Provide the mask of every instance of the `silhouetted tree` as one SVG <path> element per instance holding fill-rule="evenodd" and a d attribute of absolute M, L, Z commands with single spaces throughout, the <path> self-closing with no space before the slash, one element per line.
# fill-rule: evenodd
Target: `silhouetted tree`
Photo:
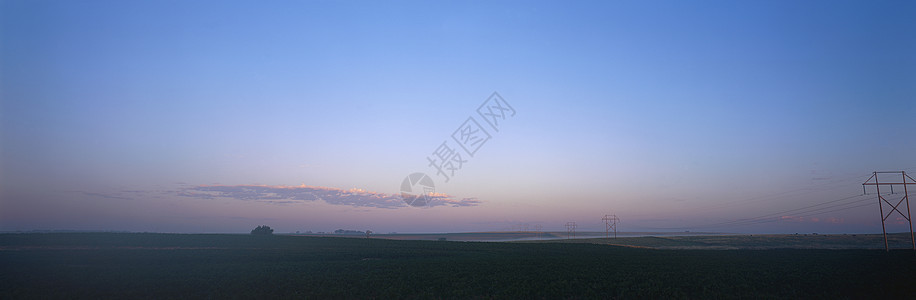
<path fill-rule="evenodd" d="M 263 225 L 259 226 L 258 226 L 254 229 L 251 232 L 252 235 L 271 235 L 273 232 L 273 228 L 272 230 L 269 226 Z"/>

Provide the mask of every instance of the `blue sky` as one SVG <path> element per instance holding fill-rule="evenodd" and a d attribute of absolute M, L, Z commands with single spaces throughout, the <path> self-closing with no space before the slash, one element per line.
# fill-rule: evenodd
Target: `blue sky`
<path fill-rule="evenodd" d="M 0 230 L 67 229 L 187 232 L 244 232 L 263 222 L 282 232 L 301 230 L 330 231 L 336 228 L 407 232 L 503 230 L 526 223 L 561 231 L 566 221 L 579 221 L 580 228 L 602 230 L 601 215 L 618 214 L 622 230 L 698 230 L 746 232 L 880 232 L 876 205 L 845 209 L 869 201 L 855 197 L 838 211 L 800 217 L 794 209 L 861 194 L 861 183 L 875 170 L 904 170 L 916 174 L 916 19 L 916 5 L 909 2 L 807 1 L 596 2 L 524 1 L 421 2 L 317 1 L 259 3 L 238 1 L 2 1 L 0 17 Z M 517 111 L 447 183 L 426 165 L 428 158 L 495 90 Z M 414 171 L 430 174 L 449 205 L 421 208 L 402 205 L 378 206 L 398 194 L 401 181 Z M 314 191 L 336 190 L 335 198 L 314 199 Z M 703 227 L 748 218 L 741 226 Z M 295 195 L 276 193 L 304 185 Z"/>

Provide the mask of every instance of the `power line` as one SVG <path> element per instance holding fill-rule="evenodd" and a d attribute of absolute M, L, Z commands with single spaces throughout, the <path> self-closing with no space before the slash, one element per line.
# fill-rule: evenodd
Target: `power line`
<path fill-rule="evenodd" d="M 866 195 L 855 195 L 853 196 L 845 197 L 843 198 L 824 202 L 800 208 L 787 210 L 768 214 L 755 217 L 717 223 L 700 227 L 719 227 L 736 225 L 740 225 L 740 223 L 751 222 L 761 219 L 765 219 L 771 217 L 784 215 L 796 212 L 804 213 L 808 213 L 820 210 L 846 205 L 853 203 L 864 201 L 869 199 L 860 199 L 850 202 L 824 207 L 818 207 L 824 205 L 864 196 Z"/>
<path fill-rule="evenodd" d="M 818 215 L 857 208 L 868 206 L 872 206 L 872 203 L 866 203 L 847 207 L 842 207 L 837 209 L 822 211 L 815 210 L 798 215 L 792 216 L 800 218 Z M 731 224 L 728 226 L 743 226 L 760 224 L 765 223 L 769 223 L 783 220 L 783 218 L 771 217 L 767 217 L 769 218 L 760 219 L 742 223 L 740 224 Z M 819 210 L 859 203 L 870 199 L 862 199 L 856 201 L 819 209 Z"/>
<path fill-rule="evenodd" d="M 840 211 L 857 208 L 871 206 L 874 204 L 870 203 L 866 203 L 864 204 L 831 210 L 806 214 L 795 216 L 801 218 L 806 217 L 828 213 L 833 212 Z M 761 224 L 766 223 L 770 223 L 785 220 L 781 218 L 777 218 L 771 217 L 770 218 L 758 220 L 754 222 L 750 223 L 746 223 L 737 225 L 731 225 L 734 226 L 743 226 Z M 864 200 L 870 200 L 869 198 Z"/>
<path fill-rule="evenodd" d="M 830 189 L 834 186 L 841 186 L 846 185 L 845 182 L 864 178 L 864 176 L 858 175 L 853 176 L 847 176 L 824 183 L 810 186 L 799 187 L 799 188 L 783 191 L 743 199 L 722 203 L 718 203 L 698 208 L 703 210 L 710 209 L 720 209 L 736 205 L 743 205 L 762 201 L 770 199 L 778 199 L 785 195 L 791 194 L 797 196 Z M 854 174 L 852 173 L 847 173 L 843 175 Z"/>
<path fill-rule="evenodd" d="M 651 228 L 654 229 L 662 229 L 675 230 L 697 228 L 715 228 L 729 226 L 743 226 L 776 221 L 780 220 L 771 218 L 792 213 L 814 215 L 856 208 L 871 205 L 869 204 L 851 207 L 846 207 L 838 209 L 830 210 L 829 209 L 863 202 L 872 199 L 869 197 L 832 205 L 827 205 L 860 197 L 865 197 L 866 195 L 860 194 L 822 202 L 804 207 L 780 211 L 759 216 L 698 226 L 682 227 L 673 227 Z"/>
<path fill-rule="evenodd" d="M 872 203 L 864 203 L 866 204 L 855 205 L 857 206 L 848 207 L 832 210 L 821 212 L 814 213 L 805 215 L 801 215 L 800 217 L 805 217 L 823 214 L 833 212 L 851 209 L 857 208 L 861 207 L 872 206 Z M 869 199 L 863 199 L 866 200 L 871 200 Z"/>
<path fill-rule="evenodd" d="M 783 219 L 773 217 L 794 213 L 798 217 L 805 217 L 858 208 L 873 205 L 870 203 L 858 204 L 873 199 L 869 197 L 841 203 L 840 202 L 859 197 L 869 196 L 867 195 L 858 194 L 837 199 L 822 202 L 804 207 L 776 212 L 754 217 L 722 222 L 699 226 L 681 227 L 654 227 L 650 229 L 666 229 L 670 230 L 698 228 L 713 228 L 729 226 L 744 226 L 778 221 Z M 849 176 L 823 184 L 815 186 L 804 187 L 791 190 L 774 193 L 725 203 L 725 207 L 735 204 L 746 204 L 774 198 L 779 198 L 784 195 L 791 194 L 795 192 L 808 190 L 800 194 L 806 194 L 834 186 L 856 178 L 864 178 L 864 176 Z M 879 198 L 883 195 L 887 195 L 892 193 L 878 193 Z M 916 168 L 916 166 L 902 169 L 909 170 Z M 836 203 L 838 204 L 828 205 L 828 204 Z"/>
<path fill-rule="evenodd" d="M 832 205 L 824 206 L 825 205 L 868 195 L 855 195 L 834 200 L 824 202 L 800 208 L 773 213 L 756 217 L 718 223 L 705 226 L 701 226 L 698 228 L 704 228 L 730 226 L 744 226 L 778 221 L 783 219 L 773 217 L 791 213 L 801 214 L 795 217 L 806 217 L 828 213 L 858 208 L 873 205 L 870 203 L 855 205 L 873 199 L 870 197 Z M 905 185 L 914 183 L 907 183 L 907 178 L 913 179 L 907 176 L 905 172 L 900 172 L 905 179 L 900 183 L 886 183 L 886 185 L 901 184 Z M 874 172 L 874 175 L 866 181 L 865 185 L 878 185 L 878 182 L 870 183 L 871 179 L 876 177 L 878 172 Z M 894 193 L 880 193 L 880 189 L 877 195 L 879 201 L 879 205 L 883 205 L 880 202 L 883 198 L 882 195 L 889 195 Z M 882 225 L 887 216 L 884 216 L 882 211 Z M 908 197 L 904 193 L 904 197 L 900 202 L 905 201 Z M 908 214 L 903 217 L 910 221 Z M 916 242 L 914 242 L 914 249 L 916 249 Z M 888 172 L 892 174 L 897 172 Z"/>

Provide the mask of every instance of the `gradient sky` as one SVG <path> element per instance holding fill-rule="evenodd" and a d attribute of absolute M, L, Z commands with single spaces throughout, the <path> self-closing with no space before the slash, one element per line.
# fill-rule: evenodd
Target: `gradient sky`
<path fill-rule="evenodd" d="M 567 221 L 577 221 L 580 230 L 603 230 L 602 215 L 617 214 L 621 231 L 826 232 L 881 232 L 875 195 L 862 196 L 861 184 L 876 170 L 916 171 L 916 5 L 911 1 L 601 1 L 591 2 L 539 1 L 6 1 L 0 4 L 0 230 L 116 230 L 172 232 L 245 232 L 263 223 L 283 232 L 349 229 L 383 232 L 508 231 L 523 223 L 560 231 Z M 496 91 L 516 110 L 448 182 L 428 166 L 427 157 L 471 116 Z M 422 208 L 407 206 L 397 199 L 401 181 L 415 171 L 431 175 L 442 198 L 437 206 Z M 904 231 L 907 227 L 893 223 L 889 231 Z"/>

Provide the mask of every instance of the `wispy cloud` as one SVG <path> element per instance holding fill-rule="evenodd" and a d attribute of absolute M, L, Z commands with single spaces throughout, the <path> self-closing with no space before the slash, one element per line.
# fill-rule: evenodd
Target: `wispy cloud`
<path fill-rule="evenodd" d="M 81 193 L 87 196 L 96 197 L 98 197 L 110 199 L 127 200 L 131 200 L 131 198 L 118 195 L 116 195 L 104 193 L 88 192 L 83 191 L 79 193 Z"/>
<path fill-rule="evenodd" d="M 123 193 L 115 192 L 96 192 L 73 190 L 61 191 L 67 193 L 71 193 L 78 194 L 94 198 L 112 199 L 119 200 L 132 200 L 132 198 L 127 196 L 123 195 Z M 132 192 L 134 191 L 129 191 Z"/>
<path fill-rule="evenodd" d="M 316 201 L 320 200 L 330 204 L 358 207 L 389 208 L 388 209 L 405 207 L 409 206 L 400 195 L 374 192 L 357 189 L 346 190 L 332 187 L 310 186 L 304 184 L 299 186 L 245 185 L 202 185 L 182 189 L 178 192 L 178 196 L 206 199 L 224 198 L 251 201 L 255 201 L 276 204 L 289 204 Z M 433 193 L 428 196 L 430 200 L 428 206 L 449 206 L 453 207 L 476 206 L 482 202 L 475 198 L 467 198 L 457 199 L 450 195 L 439 193 Z"/>

